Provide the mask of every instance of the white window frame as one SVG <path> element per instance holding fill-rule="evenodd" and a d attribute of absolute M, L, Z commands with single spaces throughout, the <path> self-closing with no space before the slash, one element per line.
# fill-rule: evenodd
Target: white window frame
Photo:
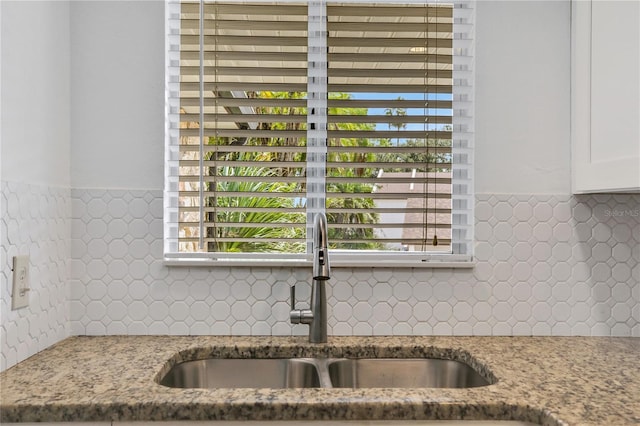
<path fill-rule="evenodd" d="M 330 250 L 332 267 L 403 267 L 426 268 L 468 268 L 474 266 L 473 255 L 474 206 L 475 202 L 473 188 L 474 104 L 474 27 L 475 12 L 472 0 L 459 0 L 447 1 L 433 0 L 454 5 L 454 52 L 453 87 L 452 194 L 452 253 L 396 252 L 362 252 Z M 178 198 L 179 124 L 180 0 L 166 0 L 165 9 L 166 36 L 165 77 L 165 166 L 164 207 L 164 254 L 165 264 L 171 266 L 239 266 L 306 267 L 311 266 L 311 255 L 290 254 L 226 254 L 222 256 L 218 253 L 178 253 Z M 384 3 L 423 3 L 425 0 L 385 0 Z M 371 0 L 343 0 L 343 3 L 371 3 Z M 308 0 L 317 3 L 326 0 Z M 277 0 L 281 2 L 300 0 Z"/>

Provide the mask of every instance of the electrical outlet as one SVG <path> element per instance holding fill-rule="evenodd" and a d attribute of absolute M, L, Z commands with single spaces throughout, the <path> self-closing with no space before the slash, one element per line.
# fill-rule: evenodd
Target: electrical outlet
<path fill-rule="evenodd" d="M 27 307 L 29 303 L 29 299 L 28 294 L 30 290 L 29 256 L 13 256 L 13 281 L 12 304 L 12 310 L 16 310 L 22 308 Z"/>

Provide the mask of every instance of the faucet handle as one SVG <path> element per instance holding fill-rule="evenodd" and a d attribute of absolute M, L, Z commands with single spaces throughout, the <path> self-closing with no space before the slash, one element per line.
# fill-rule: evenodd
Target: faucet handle
<path fill-rule="evenodd" d="M 290 308 L 291 306 L 290 315 L 290 320 L 292 324 L 300 324 L 301 322 L 302 315 L 301 314 L 301 310 L 297 310 L 295 306 L 296 304 L 295 293 L 295 284 L 291 286 L 290 287 Z"/>
<path fill-rule="evenodd" d="M 295 284 L 290 287 L 290 295 L 291 299 L 290 304 L 291 308 L 290 315 L 290 320 L 292 324 L 310 324 L 313 319 L 313 312 L 309 309 L 295 309 L 296 302 L 295 295 Z"/>

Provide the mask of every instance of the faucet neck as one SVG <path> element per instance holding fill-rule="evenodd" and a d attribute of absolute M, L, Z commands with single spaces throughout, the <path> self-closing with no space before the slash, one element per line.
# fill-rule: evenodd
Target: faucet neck
<path fill-rule="evenodd" d="M 309 342 L 314 343 L 327 343 L 327 311 L 326 288 L 325 284 L 327 280 L 322 280 L 314 279 L 312 283 L 312 288 L 310 309 L 312 313 L 312 320 L 309 325 Z"/>
<path fill-rule="evenodd" d="M 322 281 L 330 279 L 330 269 L 328 248 L 327 220 L 324 213 L 317 213 L 314 218 L 313 237 L 313 279 Z"/>

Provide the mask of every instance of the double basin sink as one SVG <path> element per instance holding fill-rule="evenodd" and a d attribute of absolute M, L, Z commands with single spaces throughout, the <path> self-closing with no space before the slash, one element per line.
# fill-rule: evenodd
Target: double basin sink
<path fill-rule="evenodd" d="M 496 381 L 482 375 L 470 366 L 460 361 L 430 358 L 360 358 L 356 359 L 338 358 L 245 358 L 238 359 L 210 358 L 184 362 L 175 365 L 159 379 L 161 385 L 177 388 L 470 388 L 490 385 Z"/>

